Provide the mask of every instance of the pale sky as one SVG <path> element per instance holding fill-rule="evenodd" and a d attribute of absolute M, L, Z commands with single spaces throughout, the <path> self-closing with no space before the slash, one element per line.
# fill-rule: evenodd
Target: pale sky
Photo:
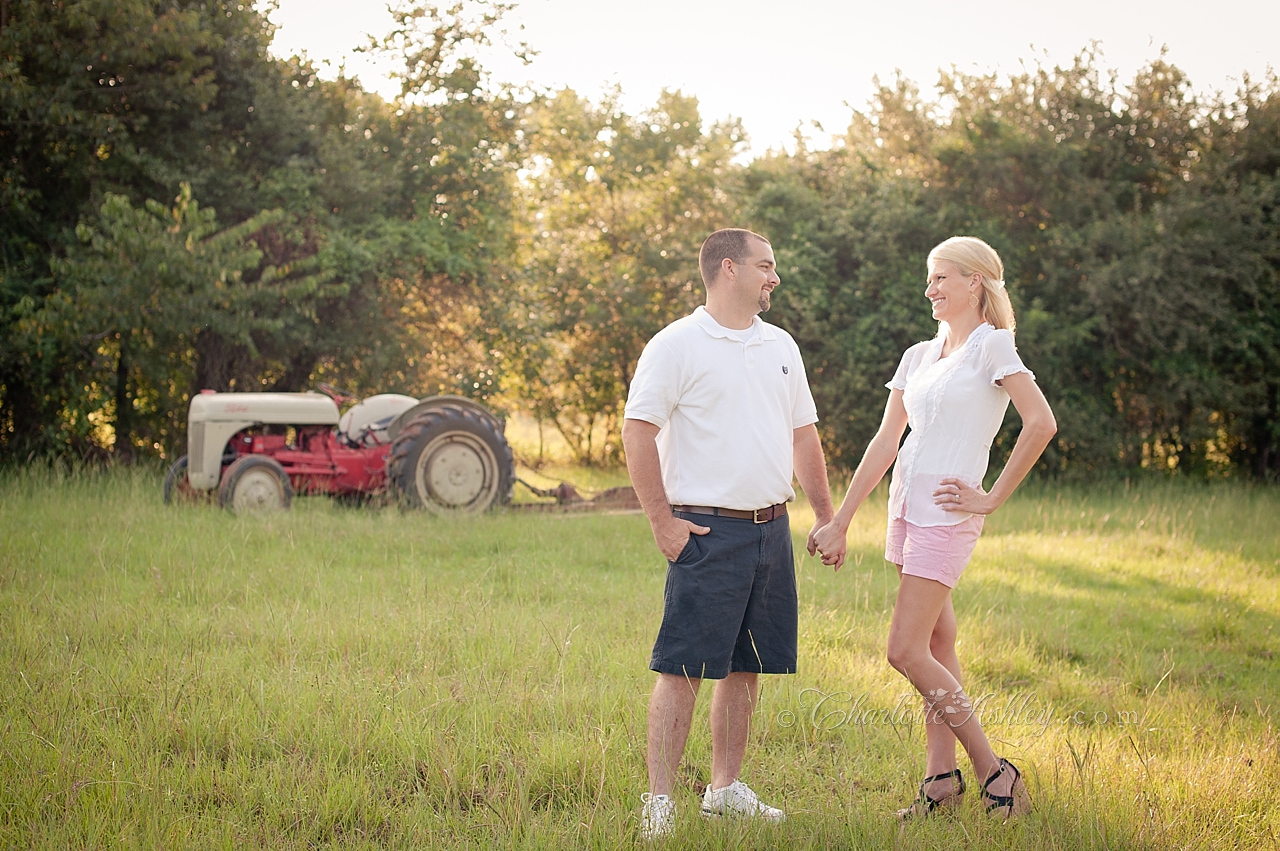
<path fill-rule="evenodd" d="M 555 89 L 567 86 L 593 99 L 616 84 L 622 87 L 624 107 L 635 113 L 652 106 L 663 87 L 698 96 L 704 123 L 731 116 L 742 119 L 756 154 L 777 146 L 789 148 L 797 126 L 819 146 L 848 125 L 851 107 L 865 110 L 876 75 L 888 82 L 898 69 L 929 93 L 942 67 L 969 72 L 1017 72 L 1021 63 L 1068 64 L 1085 45 L 1099 41 L 1106 68 L 1118 70 L 1122 83 L 1166 46 L 1168 59 L 1187 73 L 1197 92 L 1234 91 L 1245 71 L 1257 79 L 1280 66 L 1280 2 L 1273 0 L 1162 1 L 1086 0 L 1070 3 L 1037 3 L 1024 0 L 974 0 L 968 3 L 915 0 L 903 3 L 821 0 L 648 0 L 642 3 L 611 0 L 522 0 L 503 22 L 515 41 L 525 41 L 540 54 L 526 67 L 499 48 L 483 59 L 494 80 Z M 302 51 L 335 69 L 341 62 L 368 88 L 391 97 L 399 88 L 365 56 L 351 51 L 370 34 L 382 36 L 392 24 L 384 0 L 281 0 L 271 19 L 280 26 L 272 49 L 280 56 Z"/>

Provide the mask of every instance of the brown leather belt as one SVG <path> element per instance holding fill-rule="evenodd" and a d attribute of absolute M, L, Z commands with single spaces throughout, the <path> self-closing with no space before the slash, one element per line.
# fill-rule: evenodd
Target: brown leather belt
<path fill-rule="evenodd" d="M 787 503 L 781 503 L 764 508 L 753 510 L 743 510 L 713 507 L 709 506 L 677 505 L 672 506 L 673 512 L 688 513 L 702 515 L 721 516 L 739 519 L 748 519 L 757 524 L 766 523 L 787 514 Z"/>

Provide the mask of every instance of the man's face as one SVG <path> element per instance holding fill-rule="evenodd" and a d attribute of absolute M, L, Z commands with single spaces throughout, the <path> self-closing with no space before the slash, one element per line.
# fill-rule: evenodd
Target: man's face
<path fill-rule="evenodd" d="M 776 271 L 776 264 L 771 245 L 760 240 L 752 239 L 748 241 L 747 256 L 741 264 L 731 260 L 734 275 L 732 280 L 727 282 L 731 287 L 735 301 L 740 299 L 742 303 L 755 303 L 759 312 L 769 311 L 771 291 L 781 282 Z"/>

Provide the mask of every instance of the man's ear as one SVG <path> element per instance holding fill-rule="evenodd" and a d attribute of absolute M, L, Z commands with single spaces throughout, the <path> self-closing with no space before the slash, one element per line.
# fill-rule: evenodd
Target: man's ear
<path fill-rule="evenodd" d="M 720 270 L 720 276 L 727 280 L 731 280 L 734 276 L 734 263 L 731 258 L 722 258 Z"/>

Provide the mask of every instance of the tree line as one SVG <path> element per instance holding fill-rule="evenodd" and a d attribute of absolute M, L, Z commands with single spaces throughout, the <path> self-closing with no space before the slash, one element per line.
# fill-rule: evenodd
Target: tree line
<path fill-rule="evenodd" d="M 742 164 L 747 138 L 736 121 L 706 121 L 694 97 L 667 91 L 649 110 L 629 114 L 615 91 L 592 101 L 572 91 L 538 92 L 492 82 L 476 59 L 507 7 L 482 1 L 445 8 L 416 0 L 396 7 L 394 30 L 372 48 L 398 60 L 402 93 L 388 102 L 348 78 L 321 79 L 306 59 L 270 56 L 271 25 L 250 3 L 165 0 L 7 0 L 0 8 L 0 459 L 12 463 L 53 455 L 130 459 L 181 453 L 188 399 L 201 389 L 299 391 L 323 380 L 358 392 L 463 393 L 504 412 L 526 412 L 563 435 L 580 463 L 616 463 L 621 411 L 639 352 L 651 334 L 702 301 L 695 254 L 705 234 L 727 224 L 754 228 L 773 240 L 783 281 L 769 318 L 794 334 L 805 354 L 830 460 L 851 467 L 878 423 L 887 381 L 903 348 L 935 333 L 922 294 L 927 250 L 950 234 L 980 235 L 1001 252 L 1019 321 L 1018 346 L 1056 409 L 1061 431 L 1040 465 L 1043 475 L 1081 477 L 1147 471 L 1270 479 L 1280 470 L 1280 93 L 1276 78 L 1245 82 L 1233 94 L 1201 95 L 1161 55 L 1123 85 L 1086 49 L 1067 67 L 1036 67 L 1009 78 L 944 72 L 933 98 L 902 78 L 884 85 L 828 149 L 769 153 Z M 998 462 L 1017 434 L 1013 418 L 992 447 Z"/>

